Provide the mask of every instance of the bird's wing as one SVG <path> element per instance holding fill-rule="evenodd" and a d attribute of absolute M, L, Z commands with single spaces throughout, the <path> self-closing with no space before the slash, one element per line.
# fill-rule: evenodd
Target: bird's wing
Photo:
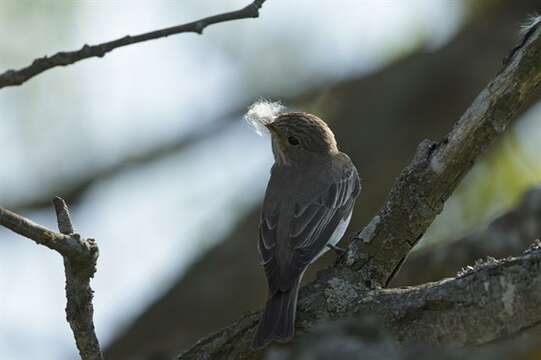
<path fill-rule="evenodd" d="M 280 221 L 280 205 L 264 207 L 261 218 L 259 248 L 271 292 L 288 289 L 296 278 L 302 274 L 311 261 L 321 252 L 341 222 L 351 214 L 355 199 L 361 189 L 356 169 L 352 166 L 343 172 L 342 176 L 308 201 L 295 203 L 290 221 Z M 287 244 L 286 248 L 277 246 L 278 243 Z M 287 226 L 287 229 L 280 229 L 281 226 Z M 288 239 L 279 239 L 280 235 Z"/>

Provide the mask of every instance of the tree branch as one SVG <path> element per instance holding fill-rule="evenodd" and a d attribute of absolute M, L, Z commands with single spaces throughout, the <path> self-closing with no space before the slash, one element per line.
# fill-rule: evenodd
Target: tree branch
<path fill-rule="evenodd" d="M 541 323 L 541 314 L 538 310 L 541 306 L 541 271 L 541 249 L 534 247 L 519 257 L 479 264 L 473 269 L 454 278 L 410 288 L 366 290 L 361 281 L 363 275 L 344 268 L 327 269 L 317 281 L 303 288 L 298 308 L 297 332 L 301 334 L 326 322 L 353 319 L 361 319 L 368 314 L 375 314 L 382 318 L 396 341 L 403 345 L 423 344 L 428 345 L 450 345 L 456 347 L 483 344 L 511 336 L 524 329 Z M 259 314 L 250 314 L 237 322 L 199 342 L 180 356 L 182 360 L 203 359 L 261 359 L 263 351 L 253 352 L 249 349 L 250 342 L 257 325 Z"/>
<path fill-rule="evenodd" d="M 523 108 L 538 99 L 541 81 L 541 28 L 538 24 L 536 29 L 529 34 L 522 47 L 514 49 L 513 55 L 506 63 L 504 68 L 498 75 L 478 96 L 470 107 L 459 120 L 447 137 L 438 143 L 426 140 L 420 144 L 411 164 L 404 169 L 396 181 L 390 193 L 386 204 L 364 229 L 353 239 L 344 262 L 348 266 L 362 273 L 363 280 L 372 282 L 372 286 L 386 286 L 397 271 L 407 255 L 442 209 L 444 203 L 473 164 L 475 160 L 505 129 L 516 118 Z"/>
<path fill-rule="evenodd" d="M 91 46 L 85 44 L 80 50 L 65 52 L 59 52 L 52 56 L 47 56 L 35 59 L 32 64 L 24 68 L 17 70 L 9 70 L 0 75 L 0 89 L 9 86 L 18 86 L 35 76 L 49 69 L 60 66 L 66 66 L 82 60 L 94 57 L 102 57 L 113 50 L 122 47 L 142 42 L 170 36 L 175 34 L 191 32 L 202 34 L 204 29 L 209 26 L 215 24 L 230 21 L 249 18 L 257 18 L 259 15 L 259 10 L 266 0 L 255 0 L 250 4 L 239 10 L 212 16 L 188 23 L 145 33 L 133 36 L 128 35 L 124 37 L 111 41 Z"/>
<path fill-rule="evenodd" d="M 0 225 L 51 249 L 56 251 L 63 256 L 66 276 L 67 319 L 73 332 L 80 355 L 83 360 L 99 360 L 103 359 L 93 323 L 93 306 L 92 302 L 93 292 L 90 286 L 90 281 L 96 270 L 96 264 L 98 256 L 98 248 L 96 242 L 92 239 L 82 239 L 79 234 L 74 233 L 67 205 L 63 199 L 57 197 L 54 201 L 58 225 L 60 232 L 52 231 L 8 210 L 0 208 Z"/>
<path fill-rule="evenodd" d="M 458 270 L 476 262 L 477 260 L 487 256 L 498 258 L 509 256 L 517 256 L 536 239 L 541 239 L 541 187 L 537 186 L 527 191 L 524 195 L 519 205 L 515 208 L 493 220 L 490 224 L 480 227 L 458 240 L 441 242 L 427 247 L 413 254 L 408 259 L 401 270 L 391 282 L 391 286 L 400 286 L 420 284 L 426 282 L 435 281 L 455 274 Z"/>
<path fill-rule="evenodd" d="M 504 342 L 477 347 L 460 348 L 444 347 L 436 347 L 425 344 L 416 344 L 412 346 L 403 346 L 397 343 L 390 332 L 384 327 L 381 319 L 372 314 L 358 317 L 354 319 L 341 320 L 319 326 L 288 347 L 277 349 L 271 348 L 264 359 L 273 360 L 316 359 L 321 360 L 350 359 L 420 360 L 431 360 L 435 359 L 448 360 L 491 360 L 530 359 L 533 351 L 541 344 L 539 340 L 527 339 L 522 339 L 511 344 Z"/>
<path fill-rule="evenodd" d="M 541 306 L 541 298 L 537 295 L 541 289 L 541 251 L 534 249 L 524 256 L 480 265 L 456 278 L 406 289 L 385 290 L 376 285 L 386 285 L 412 248 L 442 208 L 445 201 L 477 157 L 506 127 L 528 105 L 537 97 L 541 81 L 541 27 L 538 25 L 505 63 L 505 67 L 477 98 L 444 140 L 439 143 L 422 141 L 411 164 L 402 172 L 391 191 L 387 203 L 379 213 L 351 244 L 344 259 L 335 266 L 320 273 L 318 279 L 302 289 L 299 297 L 297 325 L 301 333 L 324 321 L 356 317 L 365 313 L 375 313 L 382 316 L 397 340 L 403 343 L 421 342 L 431 344 L 464 346 L 489 342 L 541 323 L 541 317 L 536 310 Z M 250 351 L 249 347 L 260 313 L 251 313 L 226 328 L 201 340 L 179 357 L 179 359 L 260 359 L 263 353 Z"/>

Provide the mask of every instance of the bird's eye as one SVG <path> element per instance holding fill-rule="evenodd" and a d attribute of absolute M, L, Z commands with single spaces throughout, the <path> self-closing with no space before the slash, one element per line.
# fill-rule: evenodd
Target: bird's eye
<path fill-rule="evenodd" d="M 297 137 L 293 136 L 289 136 L 288 139 L 289 144 L 294 145 L 294 146 L 299 145 L 299 139 L 298 141 Z"/>

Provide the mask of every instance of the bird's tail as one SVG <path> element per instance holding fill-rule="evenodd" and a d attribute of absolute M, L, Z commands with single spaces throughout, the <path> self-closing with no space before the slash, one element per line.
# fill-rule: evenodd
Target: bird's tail
<path fill-rule="evenodd" d="M 252 342 L 252 348 L 257 349 L 263 347 L 272 340 L 283 341 L 291 340 L 294 334 L 294 328 L 298 290 L 299 288 L 300 278 L 298 278 L 290 289 L 283 291 L 279 290 L 273 294 L 269 294 L 263 316 L 262 316 L 255 336 Z"/>

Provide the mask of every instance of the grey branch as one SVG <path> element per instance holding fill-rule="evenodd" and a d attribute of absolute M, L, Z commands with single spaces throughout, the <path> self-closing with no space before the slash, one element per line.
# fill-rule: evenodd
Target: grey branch
<path fill-rule="evenodd" d="M 346 359 L 351 360 L 374 360 L 378 359 L 393 360 L 492 360 L 529 359 L 540 344 L 538 337 L 534 335 L 514 340 L 511 345 L 505 341 L 479 347 L 436 347 L 426 344 L 419 343 L 414 346 L 403 346 L 397 343 L 391 333 L 384 327 L 380 318 L 373 314 L 360 316 L 353 319 L 341 320 L 319 326 L 291 346 L 277 349 L 270 349 L 265 356 L 265 360 L 307 360 L 311 359 L 326 360 Z"/>
<path fill-rule="evenodd" d="M 541 185 L 527 191 L 517 207 L 498 217 L 486 225 L 481 226 L 470 233 L 456 240 L 442 242 L 424 248 L 412 254 L 405 263 L 403 268 L 391 282 L 391 286 L 413 285 L 433 281 L 456 274 L 458 270 L 474 263 L 479 259 L 487 257 L 501 258 L 509 256 L 517 256 L 536 239 L 541 239 Z"/>
<path fill-rule="evenodd" d="M 481 93 L 443 141 L 436 143 L 429 141 L 422 142 L 411 164 L 402 172 L 391 191 L 387 203 L 379 213 L 351 244 L 344 261 L 321 273 L 316 281 L 300 290 L 297 325 L 301 333 L 322 322 L 358 316 L 365 313 L 376 313 L 383 317 L 398 341 L 405 343 L 420 341 L 424 343 L 461 346 L 487 343 L 540 323 L 541 317 L 537 310 L 541 305 L 541 298 L 537 295 L 541 289 L 540 250 L 534 250 L 523 256 L 482 265 L 456 278 L 405 289 L 386 290 L 376 285 L 386 285 L 417 241 L 440 212 L 445 201 L 484 149 L 505 130 L 506 126 L 537 98 L 540 89 L 541 77 L 541 26 L 537 26 L 513 52 L 498 75 Z M 183 359 L 260 359 L 263 353 L 249 351 L 249 344 L 260 314 L 254 313 L 242 318 L 226 328 L 201 340 L 178 358 Z"/>
<path fill-rule="evenodd" d="M 507 60 L 504 68 L 478 96 L 446 137 L 440 142 L 425 140 L 419 146 L 412 163 L 405 168 L 396 181 L 384 206 L 369 224 L 353 240 L 345 258 L 346 265 L 362 273 L 365 280 L 381 286 L 387 285 L 410 251 L 443 208 L 444 203 L 473 164 L 475 160 L 506 128 L 521 112 L 524 108 L 538 99 L 541 85 L 541 26 L 538 25 L 536 29 L 527 35 L 522 46 L 514 49 L 511 57 Z"/>
<path fill-rule="evenodd" d="M 92 239 L 84 239 L 74 232 L 67 205 L 63 199 L 57 197 L 54 201 L 58 225 L 60 232 L 50 230 L 8 210 L 0 208 L 0 225 L 55 251 L 63 256 L 66 276 L 67 319 L 73 332 L 81 358 L 85 360 L 99 360 L 103 359 L 93 322 L 93 306 L 92 302 L 93 292 L 90 286 L 90 281 L 96 270 L 96 264 L 98 256 L 98 248 L 96 242 Z"/>
<path fill-rule="evenodd" d="M 141 34 L 133 36 L 128 35 L 115 40 L 95 45 L 84 45 L 80 50 L 65 52 L 59 52 L 49 57 L 47 56 L 35 59 L 32 64 L 24 68 L 17 70 L 9 70 L 0 75 L 0 89 L 9 86 L 18 86 L 35 76 L 49 69 L 60 66 L 66 66 L 82 60 L 94 57 L 102 57 L 113 50 L 122 47 L 142 42 L 166 37 L 177 34 L 190 32 L 202 34 L 204 29 L 209 26 L 214 24 L 241 19 L 256 18 L 259 16 L 259 10 L 266 0 L 255 0 L 250 4 L 239 10 L 220 14 L 208 17 L 188 23 Z"/>
<path fill-rule="evenodd" d="M 336 321 L 319 326 L 291 346 L 277 349 L 270 349 L 265 356 L 265 360 L 337 360 L 377 360 L 381 359 L 390 360 L 491 360 L 530 359 L 540 345 L 539 336 L 533 333 L 515 340 L 511 343 L 504 341 L 478 347 L 444 347 L 418 343 L 413 346 L 404 346 L 396 342 L 390 331 L 384 327 L 380 318 L 373 314 L 369 314 L 350 319 Z"/>
<path fill-rule="evenodd" d="M 541 314 L 538 310 L 541 306 L 541 271 L 541 249 L 534 247 L 519 257 L 479 264 L 473 269 L 454 278 L 410 288 L 366 290 L 361 281 L 362 275 L 345 268 L 326 269 L 316 281 L 303 288 L 298 308 L 297 332 L 301 334 L 326 322 L 351 319 L 360 320 L 367 314 L 375 314 L 382 318 L 396 341 L 403 345 L 422 343 L 428 345 L 449 345 L 455 347 L 484 344 L 510 336 L 526 328 L 541 324 Z M 259 314 L 250 314 L 229 327 L 203 339 L 178 358 L 183 360 L 202 359 L 261 359 L 263 352 L 253 353 L 248 348 L 257 324 Z"/>

